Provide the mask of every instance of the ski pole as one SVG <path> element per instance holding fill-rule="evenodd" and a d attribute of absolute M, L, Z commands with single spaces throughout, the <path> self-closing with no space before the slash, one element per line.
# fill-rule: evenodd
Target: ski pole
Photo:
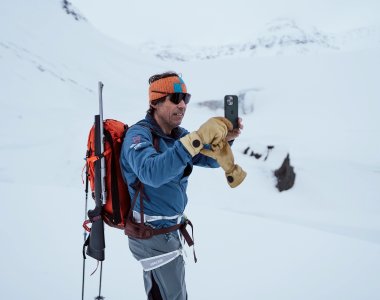
<path fill-rule="evenodd" d="M 102 270 L 103 262 L 100 262 L 100 274 L 99 289 L 99 294 L 96 298 L 95 296 L 95 300 L 103 300 L 106 299 L 102 296 L 101 295 L 102 276 Z"/>
<path fill-rule="evenodd" d="M 85 200 L 85 210 L 84 219 L 85 221 L 87 217 L 88 199 L 88 188 L 89 184 L 88 173 L 88 165 L 86 161 L 86 180 L 85 195 L 86 193 Z M 84 296 L 85 278 L 85 257 L 83 257 L 83 261 L 82 280 L 82 300 L 84 300 Z M 85 229 L 83 234 L 84 238 L 84 243 L 86 242 L 87 234 Z"/>

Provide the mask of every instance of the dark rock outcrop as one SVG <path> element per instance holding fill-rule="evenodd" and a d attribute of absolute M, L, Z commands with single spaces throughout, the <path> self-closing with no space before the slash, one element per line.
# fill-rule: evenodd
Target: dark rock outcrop
<path fill-rule="evenodd" d="M 281 152 L 277 151 L 271 155 L 271 152 L 276 150 L 274 145 L 267 145 L 265 150 L 262 146 L 260 153 L 253 149 L 249 146 L 243 150 L 243 154 L 247 155 L 265 163 L 272 171 L 276 179 L 276 187 L 280 192 L 285 191 L 290 189 L 294 186 L 296 175 L 294 171 L 294 167 L 290 163 L 290 154 L 284 151 L 283 155 L 287 154 L 283 160 L 280 167 L 277 166 L 281 163 Z M 280 160 L 278 159 L 280 155 Z"/>
<path fill-rule="evenodd" d="M 275 175 L 277 179 L 277 183 L 276 185 L 277 189 L 281 192 L 287 190 L 288 190 L 294 186 L 295 180 L 296 175 L 294 171 L 294 169 L 290 164 L 290 160 L 289 153 L 284 160 L 280 168 L 274 171 L 274 175 Z"/>

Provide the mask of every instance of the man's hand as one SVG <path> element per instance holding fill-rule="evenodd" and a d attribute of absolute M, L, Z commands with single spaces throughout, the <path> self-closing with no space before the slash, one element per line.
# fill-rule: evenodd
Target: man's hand
<path fill-rule="evenodd" d="M 241 131 L 244 127 L 242 123 L 242 119 L 240 118 L 238 118 L 238 128 L 233 129 L 228 131 L 226 138 L 226 141 L 231 141 L 235 139 L 240 135 Z"/>
<path fill-rule="evenodd" d="M 207 144 L 216 145 L 225 139 L 229 131 L 233 129 L 232 123 L 227 119 L 223 117 L 213 117 L 206 122 L 202 125 L 200 127 L 197 131 L 197 133 L 200 137 L 203 144 Z"/>
<path fill-rule="evenodd" d="M 228 119 L 221 117 L 213 117 L 200 126 L 198 130 L 188 134 L 180 139 L 180 141 L 190 154 L 194 156 L 199 153 L 205 144 L 209 144 L 215 149 L 217 149 L 221 143 L 225 140 L 228 133 L 233 127 L 231 123 Z"/>

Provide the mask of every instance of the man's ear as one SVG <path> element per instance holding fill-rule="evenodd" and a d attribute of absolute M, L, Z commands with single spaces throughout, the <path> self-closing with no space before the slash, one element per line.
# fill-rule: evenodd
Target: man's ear
<path fill-rule="evenodd" d="M 158 109 L 156 108 L 164 102 L 162 101 L 153 101 L 155 102 L 151 102 L 150 105 L 152 107 L 155 109 Z"/>

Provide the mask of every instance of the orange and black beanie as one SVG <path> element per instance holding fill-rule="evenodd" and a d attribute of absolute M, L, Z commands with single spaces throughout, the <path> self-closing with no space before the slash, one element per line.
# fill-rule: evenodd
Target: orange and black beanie
<path fill-rule="evenodd" d="M 159 79 L 151 83 L 149 87 L 149 103 L 151 104 L 152 102 L 169 94 L 176 93 L 187 93 L 187 88 L 184 82 L 181 77 L 175 76 L 169 76 L 171 77 L 167 77 Z"/>

